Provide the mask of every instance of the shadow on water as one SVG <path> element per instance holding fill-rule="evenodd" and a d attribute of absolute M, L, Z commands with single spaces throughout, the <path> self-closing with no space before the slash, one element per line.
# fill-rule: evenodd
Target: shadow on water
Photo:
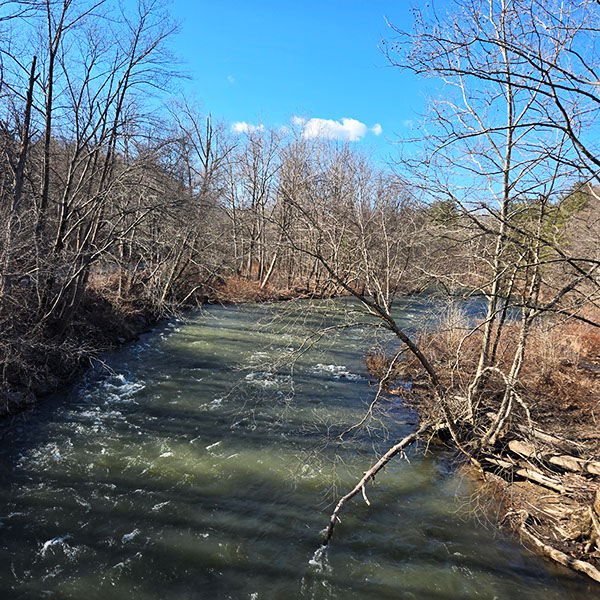
<path fill-rule="evenodd" d="M 300 347 L 308 331 L 349 317 L 347 312 L 338 318 L 330 313 L 331 303 L 313 303 L 308 314 L 301 303 L 271 307 L 214 308 L 191 317 L 190 323 L 168 322 L 140 341 L 106 357 L 112 372 L 98 373 L 66 394 L 59 395 L 14 422 L 0 443 L 2 462 L 0 494 L 0 598 L 249 598 L 367 599 L 372 598 L 474 598 L 577 599 L 589 597 L 586 582 L 559 577 L 513 541 L 471 519 L 467 506 L 468 485 L 448 469 L 442 455 L 409 452 L 410 461 L 395 461 L 368 491 L 372 506 L 368 507 L 358 498 L 347 510 L 327 551 L 317 550 L 335 497 L 353 485 L 385 440 L 368 445 L 366 435 L 341 444 L 326 436 L 357 421 L 373 392 L 365 375 L 363 358 L 370 341 L 368 332 L 344 329 L 297 359 L 293 383 L 287 366 L 273 367 L 281 353 Z M 394 439 L 410 430 L 406 424 L 393 424 L 415 418 L 396 404 L 389 404 L 389 435 Z M 424 318 L 418 298 L 404 302 L 405 321 Z"/>

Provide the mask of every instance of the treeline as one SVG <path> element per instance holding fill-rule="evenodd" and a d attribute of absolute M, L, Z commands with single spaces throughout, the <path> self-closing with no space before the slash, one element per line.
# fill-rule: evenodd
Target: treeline
<path fill-rule="evenodd" d="M 381 169 L 347 144 L 308 138 L 292 126 L 276 130 L 254 125 L 238 135 L 185 99 L 176 99 L 177 63 L 169 51 L 169 40 L 177 28 L 159 3 L 143 0 L 128 10 L 108 0 L 34 0 L 6 2 L 1 5 L 0 156 L 0 207 L 2 222 L 0 237 L 0 363 L 7 410 L 31 397 L 11 390 L 45 392 L 61 382 L 91 354 L 130 336 L 159 315 L 212 300 L 249 300 L 305 294 L 331 295 L 348 292 L 347 286 L 370 287 L 374 269 L 383 268 L 394 274 L 392 285 L 395 292 L 409 291 L 420 284 L 412 266 L 425 249 L 408 242 L 426 217 L 402 178 Z"/>
<path fill-rule="evenodd" d="M 597 9 L 592 1 L 566 15 L 560 37 L 538 35 L 548 47 L 525 67 L 523 41 L 533 26 L 516 8 L 502 7 L 480 22 L 485 1 L 457 12 L 453 41 L 421 28 L 422 16 L 412 34 L 398 33 L 388 57 L 398 67 L 456 82 L 444 97 L 431 102 L 425 136 L 393 168 L 381 168 L 351 144 L 310 136 L 298 118 L 280 129 L 246 125 L 240 133 L 176 94 L 177 62 L 168 49 L 176 26 L 158 2 L 143 0 L 127 10 L 109 0 L 29 0 L 1 4 L 0 157 L 0 320 L 0 352 L 3 388 L 45 391 L 61 380 L 92 353 L 129 337 L 157 316 L 208 301 L 253 300 L 304 295 L 352 294 L 397 334 L 390 310 L 397 295 L 432 287 L 454 293 L 478 293 L 487 299 L 487 315 L 480 327 L 483 336 L 475 396 L 496 363 L 500 333 L 506 321 L 505 298 L 514 298 L 527 323 L 524 340 L 541 311 L 579 318 L 596 301 L 597 229 L 596 149 L 589 128 L 595 114 L 596 89 L 581 64 L 558 63 L 560 86 L 547 79 L 545 57 L 567 55 L 584 35 L 576 24 Z M 517 354 L 512 380 L 516 382 L 526 340 Z M 498 22 L 506 29 L 503 40 L 497 37 Z"/>

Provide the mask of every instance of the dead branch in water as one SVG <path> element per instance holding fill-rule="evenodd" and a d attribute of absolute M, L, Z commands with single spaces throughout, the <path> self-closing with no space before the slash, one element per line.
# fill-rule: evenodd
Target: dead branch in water
<path fill-rule="evenodd" d="M 424 425 L 418 430 L 414 432 L 389 449 L 370 469 L 365 472 L 363 476 L 353 489 L 340 499 L 331 515 L 329 524 L 322 545 L 326 546 L 332 537 L 336 522 L 340 520 L 338 515 L 349 500 L 360 493 L 362 493 L 366 503 L 370 505 L 366 497 L 365 487 L 369 480 L 373 480 L 375 476 L 390 460 L 404 449 L 417 441 L 424 433 L 438 431 L 447 427 L 441 423 L 429 423 Z"/>

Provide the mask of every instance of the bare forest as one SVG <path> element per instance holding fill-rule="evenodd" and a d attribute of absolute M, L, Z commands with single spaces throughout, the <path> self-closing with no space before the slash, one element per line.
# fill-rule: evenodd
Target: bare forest
<path fill-rule="evenodd" d="M 415 384 L 406 400 L 420 406 L 419 431 L 392 446 L 337 505 L 326 536 L 331 538 L 339 514 L 353 496 L 366 496 L 367 484 L 387 462 L 419 438 L 441 437 L 491 485 L 503 489 L 507 502 L 501 517 L 543 553 L 600 581 L 600 389 L 600 209 L 599 84 L 600 4 L 594 0 L 457 0 L 442 11 L 414 9 L 414 29 L 405 32 L 392 25 L 380 48 L 395 71 L 416 74 L 432 87 L 421 135 L 395 145 L 389 166 L 373 160 L 352 144 L 307 137 L 301 129 L 257 127 L 240 134 L 189 99 L 177 94 L 178 66 L 168 47 L 177 28 L 158 1 L 141 0 L 133 12 L 107 0 L 2 1 L 0 48 L 0 353 L 3 412 L 17 411 L 64 382 L 100 352 L 128 340 L 162 316 L 210 302 L 235 302 L 349 295 L 397 339 L 396 353 L 370 353 L 365 360 L 379 387 L 374 403 L 403 392 L 399 380 Z M 394 301 L 400 296 L 430 290 L 448 301 L 441 329 L 418 336 L 403 330 L 393 318 Z M 485 314 L 474 323 L 460 310 L 460 300 L 477 297 L 485 301 Z M 370 412 L 356 429 L 369 425 Z"/>
<path fill-rule="evenodd" d="M 380 253 L 379 226 L 390 227 L 390 259 L 411 269 L 403 238 L 408 239 L 423 218 L 409 189 L 399 177 L 377 168 L 349 146 L 306 140 L 297 132 L 259 128 L 242 135 L 231 134 L 229 126 L 200 111 L 192 100 L 178 99 L 171 93 L 177 82 L 176 62 L 167 47 L 176 28 L 158 2 L 140 2 L 136 13 L 124 13 L 108 2 L 8 2 L 3 4 L 2 71 L 2 225 L 0 298 L 2 326 L 1 353 L 6 409 L 31 397 L 8 390 L 43 393 L 94 353 L 136 333 L 147 321 L 208 301 L 246 301 L 309 294 L 334 295 L 343 289 L 327 269 L 333 266 L 346 285 L 363 286 L 362 275 L 356 271 L 357 240 Z M 408 292 L 417 278 L 408 283 L 394 282 Z"/>

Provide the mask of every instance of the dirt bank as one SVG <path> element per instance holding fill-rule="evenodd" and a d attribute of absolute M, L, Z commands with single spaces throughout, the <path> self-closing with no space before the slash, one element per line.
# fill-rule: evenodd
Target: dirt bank
<path fill-rule="evenodd" d="M 502 441 L 501 445 L 478 457 L 482 470 L 482 479 L 501 494 L 503 510 L 497 514 L 499 522 L 515 531 L 525 543 L 548 558 L 569 568 L 583 573 L 600 583 L 600 432 L 596 422 L 598 399 L 594 395 L 583 396 L 575 404 L 571 400 L 566 404 L 561 397 L 546 398 L 533 413 L 534 427 L 523 424 L 518 425 Z M 590 377 L 589 372 L 581 377 Z"/>
<path fill-rule="evenodd" d="M 485 434 L 497 420 L 506 383 L 500 376 L 488 377 L 475 418 L 465 413 L 466 397 L 477 366 L 479 340 L 477 332 L 467 338 L 449 331 L 429 333 L 419 341 L 426 348 L 441 382 L 437 393 L 433 392 L 417 361 L 408 355 L 390 372 L 391 358 L 372 350 L 367 356 L 367 367 L 378 380 L 388 378 L 384 386 L 388 394 L 402 397 L 419 410 L 422 422 L 448 423 L 440 408 L 440 388 L 446 403 L 446 413 L 454 415 L 454 437 L 447 442 L 462 449 L 459 456 L 476 466 L 479 479 L 500 503 L 493 502 L 498 522 L 516 533 L 523 542 L 550 559 L 600 582 L 600 335 L 594 328 L 566 323 L 550 329 L 541 328 L 532 332 L 529 349 L 519 380 L 515 386 L 515 406 L 492 442 L 482 443 Z M 516 343 L 511 328 L 507 327 L 499 345 L 497 372 L 509 370 L 502 357 L 509 356 Z M 461 346 L 460 364 L 456 362 L 458 342 Z M 411 392 L 406 389 L 406 380 L 413 383 Z"/>

